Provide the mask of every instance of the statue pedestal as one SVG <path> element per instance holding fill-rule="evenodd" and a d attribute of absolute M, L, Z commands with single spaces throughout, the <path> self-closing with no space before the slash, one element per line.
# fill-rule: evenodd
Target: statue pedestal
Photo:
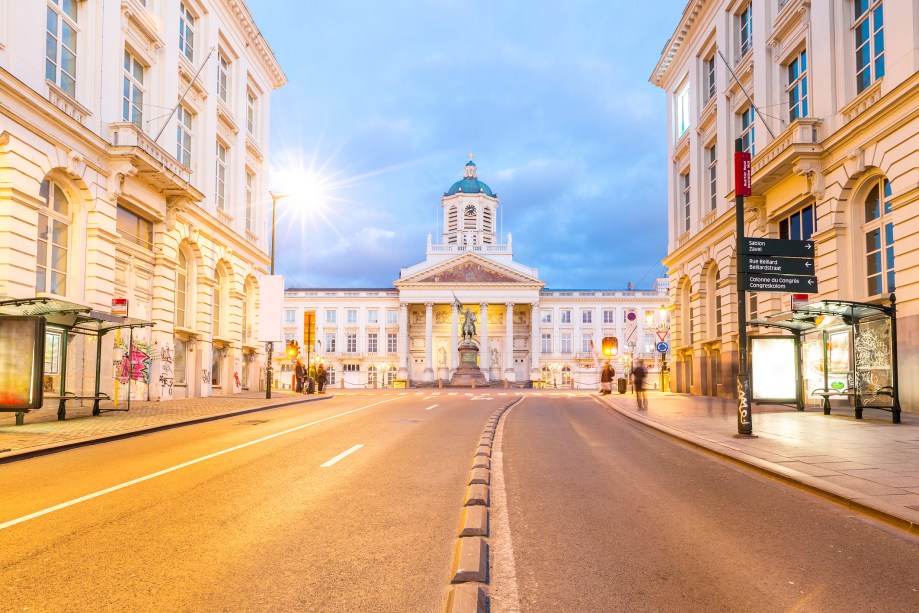
<path fill-rule="evenodd" d="M 478 386 L 487 386 L 487 380 L 478 365 L 477 360 L 479 349 L 477 345 L 470 341 L 464 341 L 458 346 L 459 358 L 459 365 L 450 380 L 450 386 L 471 387 L 474 383 Z"/>

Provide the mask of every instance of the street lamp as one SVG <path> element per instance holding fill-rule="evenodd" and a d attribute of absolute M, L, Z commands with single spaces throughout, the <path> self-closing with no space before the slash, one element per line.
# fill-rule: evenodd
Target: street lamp
<path fill-rule="evenodd" d="M 270 273 L 273 277 L 275 270 L 275 243 L 276 221 L 276 208 L 278 200 L 288 197 L 291 194 L 276 194 L 270 191 L 269 194 L 272 199 L 271 236 L 270 259 Z M 273 352 L 273 340 L 266 342 L 267 363 L 266 370 L 266 399 L 271 399 L 271 390 L 273 378 L 272 356 Z"/>

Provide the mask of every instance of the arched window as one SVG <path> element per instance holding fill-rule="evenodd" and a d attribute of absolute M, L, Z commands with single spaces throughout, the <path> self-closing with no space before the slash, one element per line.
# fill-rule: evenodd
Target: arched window
<path fill-rule="evenodd" d="M 894 257 L 894 239 L 892 215 L 890 202 L 891 190 L 889 181 L 884 177 L 874 180 L 868 191 L 864 204 L 864 221 L 863 230 L 865 238 L 865 257 L 867 284 L 867 293 L 869 297 L 893 292 L 895 288 Z"/>
<path fill-rule="evenodd" d="M 176 271 L 175 314 L 175 327 L 188 328 L 188 320 L 188 261 L 183 251 L 179 249 L 178 258 L 178 265 Z"/>
<path fill-rule="evenodd" d="M 64 193 L 54 181 L 46 180 L 41 183 L 40 194 L 44 200 L 38 215 L 38 224 L 36 262 L 36 291 L 66 296 L 70 222 L 70 210 L 69 203 Z"/>
<path fill-rule="evenodd" d="M 552 380 L 551 370 L 548 365 L 543 365 L 541 371 L 541 379 L 544 384 L 551 384 Z"/>
<path fill-rule="evenodd" d="M 690 303 L 690 299 L 691 285 L 687 277 L 683 281 L 680 285 L 679 296 L 679 310 L 680 320 L 679 324 L 680 340 L 681 345 L 691 345 L 693 341 L 692 334 L 692 311 Z"/>
<path fill-rule="evenodd" d="M 720 297 L 718 293 L 719 268 L 714 264 L 707 270 L 705 279 L 706 303 L 706 319 L 707 321 L 706 332 L 708 339 L 716 339 L 720 338 Z"/>
<path fill-rule="evenodd" d="M 564 386 L 570 386 L 572 382 L 571 375 L 571 368 L 568 366 L 564 366 L 561 371 L 561 384 Z"/>
<path fill-rule="evenodd" d="M 367 370 L 367 381 L 368 385 L 372 385 L 375 386 L 377 382 L 377 370 L 374 365 L 370 365 Z"/>

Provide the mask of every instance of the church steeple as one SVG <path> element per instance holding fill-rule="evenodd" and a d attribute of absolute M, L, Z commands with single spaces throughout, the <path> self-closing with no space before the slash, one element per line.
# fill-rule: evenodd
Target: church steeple
<path fill-rule="evenodd" d="M 442 244 L 472 247 L 496 244 L 496 218 L 498 199 L 487 184 L 477 179 L 477 168 L 470 153 L 470 161 L 466 163 L 463 179 L 454 183 L 442 198 L 443 218 Z"/>

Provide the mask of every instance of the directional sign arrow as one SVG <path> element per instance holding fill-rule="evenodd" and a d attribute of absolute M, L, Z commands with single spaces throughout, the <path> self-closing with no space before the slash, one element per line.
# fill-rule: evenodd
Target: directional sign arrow
<path fill-rule="evenodd" d="M 810 258 L 796 258 L 768 256 L 739 255 L 740 273 L 806 275 L 810 276 L 814 275 L 814 260 Z"/>
<path fill-rule="evenodd" d="M 808 241 L 777 239 L 764 239 L 747 237 L 743 237 L 740 242 L 740 253 L 748 255 L 778 256 L 795 257 L 813 257 L 814 253 L 814 246 L 813 241 Z"/>
<path fill-rule="evenodd" d="M 775 274 L 764 274 L 740 273 L 739 278 L 740 289 L 747 291 L 782 292 L 789 293 L 817 293 L 817 278 L 813 276 L 798 276 Z"/>

